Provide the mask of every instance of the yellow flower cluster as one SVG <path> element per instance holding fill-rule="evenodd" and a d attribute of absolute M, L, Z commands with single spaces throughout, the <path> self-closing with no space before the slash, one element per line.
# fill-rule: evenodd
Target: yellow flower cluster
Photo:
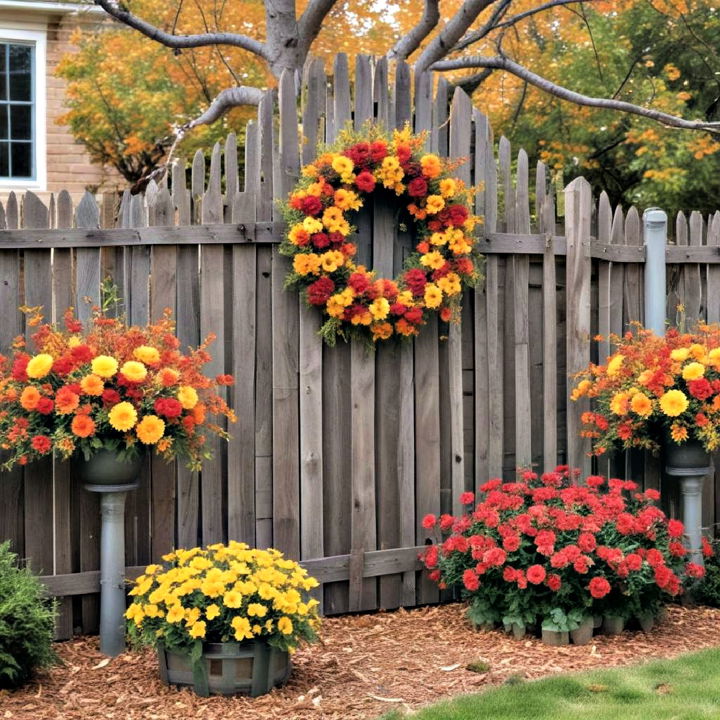
<path fill-rule="evenodd" d="M 135 581 L 130 594 L 135 599 L 126 612 L 131 633 L 152 644 L 160 636 L 165 643 L 186 644 L 198 639 L 219 642 L 264 637 L 285 649 L 293 650 L 301 639 L 312 639 L 318 623 L 318 602 L 306 594 L 319 585 L 298 563 L 286 559 L 276 549 L 258 550 L 232 540 L 228 545 L 217 543 L 204 548 L 179 549 L 162 557 L 167 566 L 151 565 Z"/>

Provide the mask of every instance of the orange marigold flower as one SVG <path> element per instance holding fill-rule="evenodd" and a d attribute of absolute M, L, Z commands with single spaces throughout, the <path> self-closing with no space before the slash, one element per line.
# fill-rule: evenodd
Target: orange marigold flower
<path fill-rule="evenodd" d="M 80 397 L 67 386 L 63 386 L 57 391 L 55 398 L 55 405 L 56 409 L 59 414 L 68 414 L 74 411 L 79 405 Z"/>
<path fill-rule="evenodd" d="M 36 387 L 32 386 L 28 386 L 23 389 L 20 398 L 20 405 L 26 410 L 34 410 L 37 406 L 41 396 Z"/>
<path fill-rule="evenodd" d="M 192 416 L 196 424 L 204 424 L 206 417 L 206 408 L 202 403 L 198 403 L 192 410 Z"/>
<path fill-rule="evenodd" d="M 84 394 L 94 396 L 101 396 L 105 388 L 103 380 L 98 375 L 90 374 L 80 380 L 80 386 Z"/>
<path fill-rule="evenodd" d="M 135 429 L 138 439 L 145 444 L 156 444 L 162 437 L 165 430 L 165 422 L 156 415 L 147 415 L 138 423 Z"/>
<path fill-rule="evenodd" d="M 71 426 L 71 429 L 74 434 L 79 437 L 84 438 L 92 436 L 95 432 L 96 426 L 92 418 L 84 414 L 74 416 Z"/>
<path fill-rule="evenodd" d="M 175 370 L 171 368 L 163 368 L 157 373 L 157 378 L 161 385 L 165 387 L 169 387 L 176 384 L 180 378 L 180 374 Z"/>
<path fill-rule="evenodd" d="M 216 382 L 220 385 L 226 385 L 228 386 L 234 384 L 234 379 L 232 375 L 226 374 L 221 374 L 216 376 Z"/>

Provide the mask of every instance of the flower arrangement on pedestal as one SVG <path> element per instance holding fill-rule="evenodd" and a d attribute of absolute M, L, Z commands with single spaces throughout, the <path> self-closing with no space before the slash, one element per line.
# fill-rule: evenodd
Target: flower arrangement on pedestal
<path fill-rule="evenodd" d="M 616 351 L 601 365 L 592 364 L 580 374 L 571 399 L 590 397 L 593 401 L 593 409 L 583 414 L 583 435 L 592 439 L 594 453 L 601 454 L 616 448 L 640 448 L 656 451 L 666 443 L 678 445 L 697 440 L 708 453 L 720 449 L 720 326 L 701 325 L 693 332 L 681 332 L 671 327 L 662 338 L 640 327 L 622 337 L 610 336 Z"/>
<path fill-rule="evenodd" d="M 457 588 L 469 602 L 468 617 L 477 625 L 503 624 L 507 627 L 531 628 L 542 622 L 543 627 L 565 632 L 575 629 L 585 617 L 608 615 L 627 618 L 656 614 L 664 602 L 682 593 L 684 578 L 702 576 L 703 567 L 686 562 L 682 522 L 670 520 L 653 503 L 660 499 L 657 491 L 638 492 L 635 482 L 591 476 L 580 486 L 567 467 L 560 467 L 539 477 L 532 471 L 521 472 L 516 483 L 493 479 L 480 488 L 485 498 L 478 503 L 469 491 L 460 498 L 468 510 L 461 517 L 427 515 L 422 525 L 439 533 L 438 542 L 427 549 L 422 558 L 432 577 L 442 587 Z"/>
<path fill-rule="evenodd" d="M 209 433 L 229 437 L 216 419 L 225 416 L 231 423 L 236 417 L 218 393 L 219 386 L 232 384 L 232 376 L 205 377 L 201 369 L 211 358 L 207 350 L 212 336 L 196 349 L 183 354 L 168 309 L 160 320 L 144 327 L 128 326 L 121 318 L 109 317 L 97 308 L 86 327 L 76 319 L 71 308 L 64 314 L 64 327 L 43 323 L 38 309 L 27 309 L 29 324 L 37 328 L 32 336 L 34 350 L 29 349 L 23 336 L 16 340 L 10 356 L 0 355 L 0 446 L 7 454 L 3 465 L 5 469 L 57 453 L 63 458 L 78 456 L 88 459 L 103 449 L 115 453 L 119 459 L 135 457 L 141 447 L 152 447 L 166 460 L 184 456 L 190 469 L 198 469 L 209 454 L 205 445 Z"/>

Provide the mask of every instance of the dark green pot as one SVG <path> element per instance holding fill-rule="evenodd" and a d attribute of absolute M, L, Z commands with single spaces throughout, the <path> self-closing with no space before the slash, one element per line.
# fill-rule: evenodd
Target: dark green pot
<path fill-rule="evenodd" d="M 204 643 L 202 657 L 194 667 L 189 655 L 167 650 L 161 643 L 157 649 L 161 680 L 166 684 L 191 687 L 198 696 L 205 697 L 214 694 L 228 695 L 243 694 L 257 697 L 286 682 L 291 672 L 290 655 L 271 646 L 263 640 L 254 639 L 242 642 Z"/>
<path fill-rule="evenodd" d="M 684 469 L 701 468 L 706 468 L 711 465 L 710 456 L 703 447 L 702 443 L 696 440 L 689 440 L 679 445 L 669 439 L 663 444 L 665 467 Z"/>
<path fill-rule="evenodd" d="M 124 462 L 118 461 L 117 453 L 105 449 L 101 449 L 93 455 L 87 461 L 82 457 L 74 459 L 74 468 L 83 484 L 108 486 L 121 485 L 132 485 L 138 480 L 142 463 L 142 456 L 131 458 Z"/>

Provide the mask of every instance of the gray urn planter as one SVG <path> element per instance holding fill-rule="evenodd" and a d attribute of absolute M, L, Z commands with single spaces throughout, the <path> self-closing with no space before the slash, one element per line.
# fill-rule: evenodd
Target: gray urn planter
<path fill-rule="evenodd" d="M 543 628 L 541 636 L 543 643 L 552 646 L 561 646 L 569 644 L 569 631 L 562 631 L 548 630 Z"/>
<path fill-rule="evenodd" d="M 638 615 L 637 620 L 643 632 L 647 633 L 651 631 L 654 627 L 655 621 L 653 614 L 647 613 L 648 614 Z"/>
<path fill-rule="evenodd" d="M 604 634 L 609 635 L 615 635 L 623 632 L 625 623 L 625 619 L 621 616 L 605 615 L 603 619 L 603 624 L 602 629 Z"/>
<path fill-rule="evenodd" d="M 584 645 L 588 643 L 592 640 L 594 627 L 594 619 L 591 617 L 586 617 L 575 630 L 570 631 L 570 636 L 573 643 L 577 645 Z"/>
<path fill-rule="evenodd" d="M 140 474 L 143 458 L 142 454 L 123 462 L 118 460 L 117 453 L 105 449 L 101 449 L 91 456 L 87 461 L 81 457 L 73 458 L 73 470 L 84 485 L 104 487 L 121 490 L 123 486 L 131 486 L 137 481 Z"/>
<path fill-rule="evenodd" d="M 667 439 L 663 446 L 665 465 L 670 468 L 687 469 L 703 469 L 708 468 L 711 464 L 710 456 L 699 441 L 695 440 L 689 440 L 681 444 L 677 444 L 671 440 Z"/>
<path fill-rule="evenodd" d="M 286 682 L 290 675 L 291 665 L 289 654 L 273 647 L 263 640 L 252 640 L 244 642 L 208 643 L 203 644 L 203 654 L 197 667 L 193 668 L 190 655 L 169 651 L 161 645 L 157 649 L 161 679 L 165 684 L 191 687 L 198 696 L 207 697 L 212 694 L 228 695 L 243 694 L 257 697 Z"/>

